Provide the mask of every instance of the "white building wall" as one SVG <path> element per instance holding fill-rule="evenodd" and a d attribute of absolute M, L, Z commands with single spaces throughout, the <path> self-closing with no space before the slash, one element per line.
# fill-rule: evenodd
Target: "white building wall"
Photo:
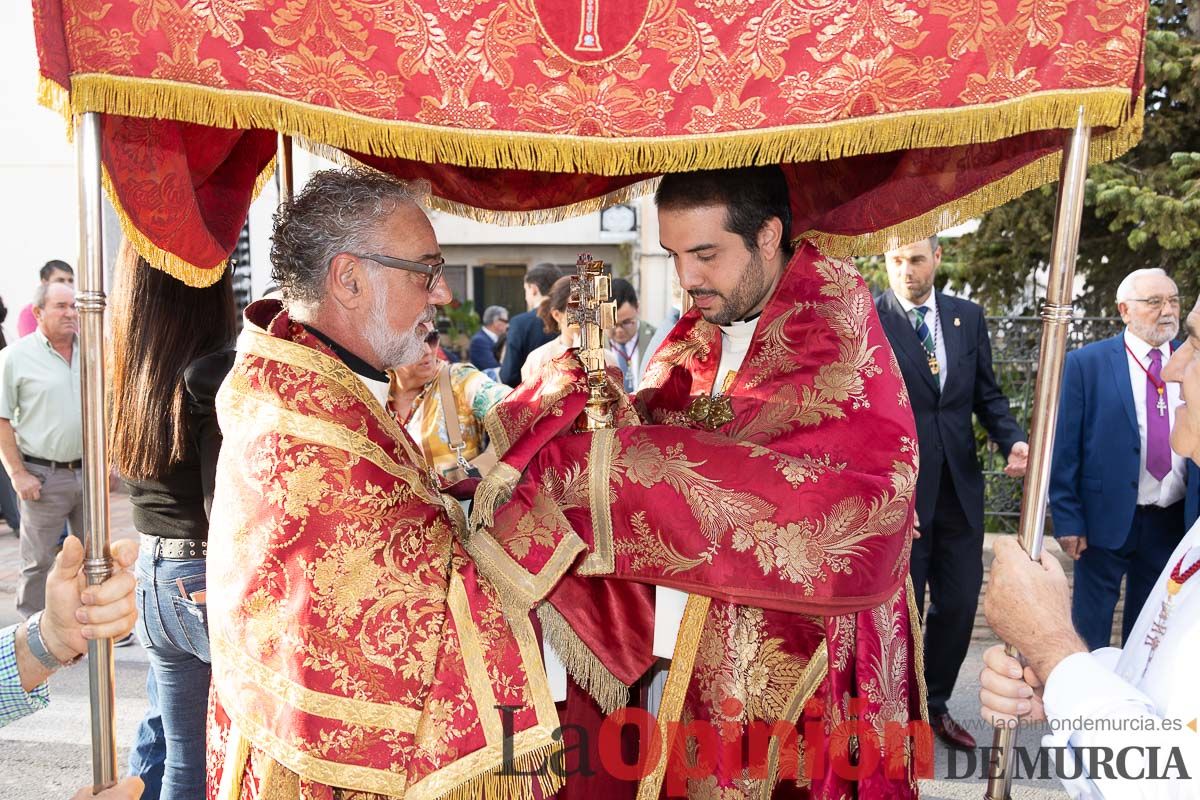
<path fill-rule="evenodd" d="M 4 233 L 4 267 L 0 271 L 0 295 L 9 311 L 3 327 L 7 337 L 15 337 L 18 312 L 32 299 L 39 269 L 46 261 L 58 258 L 77 266 L 79 254 L 74 147 L 67 143 L 65 123 L 60 116 L 36 104 L 37 66 L 30 2 L 0 2 L 0 43 L 4 77 L 0 84 L 0 136 L 0 217 Z"/>

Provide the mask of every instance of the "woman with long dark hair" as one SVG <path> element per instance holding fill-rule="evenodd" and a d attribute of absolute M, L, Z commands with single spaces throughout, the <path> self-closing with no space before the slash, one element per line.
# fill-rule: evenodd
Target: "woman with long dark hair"
<path fill-rule="evenodd" d="M 532 381 L 545 365 L 570 349 L 578 346 L 579 326 L 568 322 L 568 307 L 572 286 L 571 276 L 564 276 L 555 281 L 546 297 L 542 302 L 537 312 L 547 334 L 557 334 L 556 338 L 537 348 L 530 353 L 521 369 L 521 383 Z M 615 355 L 606 348 L 604 352 L 606 364 L 611 367 L 618 366 Z"/>
<path fill-rule="evenodd" d="M 231 279 L 228 270 L 215 285 L 197 290 L 152 267 L 126 243 L 118 257 L 111 346 L 112 404 L 109 416 L 109 444 L 112 461 L 128 488 L 133 509 L 133 523 L 141 535 L 141 550 L 137 566 L 138 638 L 147 651 L 158 700 L 147 719 L 159 713 L 166 750 L 160 797 L 166 800 L 194 800 L 205 796 L 205 718 L 210 677 L 205 577 L 208 516 L 221 438 L 214 411 L 215 393 L 232 363 L 236 321 Z M 137 749 L 155 749 L 144 740 L 151 725 L 143 725 Z M 136 752 L 131 770 L 138 773 Z"/>

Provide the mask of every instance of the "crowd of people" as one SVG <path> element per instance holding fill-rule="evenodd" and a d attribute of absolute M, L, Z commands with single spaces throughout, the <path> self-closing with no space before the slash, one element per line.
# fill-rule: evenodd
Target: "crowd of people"
<path fill-rule="evenodd" d="M 622 422 L 615 432 L 555 437 L 586 388 L 571 358 L 579 333 L 568 312 L 572 279 L 553 264 L 533 265 L 524 276 L 526 311 L 487 306 L 462 362 L 449 364 L 436 327 L 437 308 L 452 299 L 421 189 L 366 170 L 322 171 L 278 213 L 271 252 L 280 297 L 251 303 L 239 338 L 229 275 L 206 289 L 187 288 L 123 245 L 117 262 L 110 347 L 109 450 L 129 496 L 140 543 L 114 542 L 115 576 L 97 588 L 83 583 L 78 321 L 70 266 L 49 261 L 15 340 L 0 352 L 0 457 L 15 503 L 0 484 L 0 511 L 20 535 L 19 624 L 0 633 L 0 724 L 45 706 L 49 673 L 80 658 L 88 639 L 135 636 L 149 657 L 148 709 L 131 748 L 127 779 L 106 793 L 111 798 L 332 797 L 343 791 L 388 796 L 632 796 L 634 783 L 605 773 L 556 780 L 501 765 L 545 763 L 558 721 L 594 731 L 613 696 L 692 722 L 799 724 L 803 713 L 882 726 L 923 719 L 949 748 L 975 749 L 976 739 L 948 707 L 969 647 L 984 576 L 984 492 L 973 422 L 978 419 L 1016 481 L 1028 469 L 1029 443 L 997 381 L 983 308 L 935 289 L 943 250 L 936 236 L 885 253 L 889 287 L 873 299 L 854 268 L 792 241 L 787 182 L 774 167 L 667 175 L 658 189 L 660 235 L 691 304 L 656 328 L 642 320 L 633 284 L 612 280 L 615 317 L 605 354 Z M 998 636 L 1020 648 L 1025 663 L 990 648 L 981 679 L 981 715 L 994 725 L 1044 717 L 1057 722 L 1046 744 L 1071 750 L 1164 740 L 1094 730 L 1087 720 L 1196 719 L 1200 706 L 1185 677 L 1200 644 L 1200 527 L 1200 418 L 1185 403 L 1200 394 L 1200 304 L 1188 315 L 1182 343 L 1180 292 L 1162 269 L 1132 272 L 1115 294 L 1124 332 L 1068 355 L 1050 476 L 1052 531 L 1074 564 L 1073 592 L 1054 556 L 1031 562 L 1011 539 L 999 538 L 983 610 Z M 806 775 L 813 796 L 916 796 L 912 764 L 899 775 Z M 1067 783 L 1074 796 L 1153 796 L 1124 778 L 1085 773 Z M 721 760 L 709 774 L 688 778 L 689 795 L 735 788 L 743 777 Z M 1119 648 L 1109 646 L 1123 578 L 1126 596 Z M 676 671 L 682 699 L 663 699 Z"/>

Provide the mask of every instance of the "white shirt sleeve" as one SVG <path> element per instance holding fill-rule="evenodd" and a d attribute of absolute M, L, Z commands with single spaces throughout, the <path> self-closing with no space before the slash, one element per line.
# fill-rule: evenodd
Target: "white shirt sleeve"
<path fill-rule="evenodd" d="M 0 351 L 0 418 L 11 420 L 15 419 L 18 408 L 17 389 L 12 364 L 12 347 L 10 346 Z"/>
<path fill-rule="evenodd" d="M 1047 717 L 1053 731 L 1042 740 L 1046 748 L 1061 748 L 1064 755 L 1063 776 L 1080 775 L 1076 778 L 1064 777 L 1063 784 L 1072 798 L 1102 798 L 1109 800 L 1150 800 L 1156 798 L 1200 798 L 1200 736 L 1186 726 L 1189 720 L 1159 716 L 1152 698 L 1113 672 L 1121 651 L 1115 648 L 1105 648 L 1092 654 L 1077 653 L 1063 660 L 1051 673 L 1044 692 Z M 1151 775 L 1165 775 L 1171 779 L 1151 779 Z"/>

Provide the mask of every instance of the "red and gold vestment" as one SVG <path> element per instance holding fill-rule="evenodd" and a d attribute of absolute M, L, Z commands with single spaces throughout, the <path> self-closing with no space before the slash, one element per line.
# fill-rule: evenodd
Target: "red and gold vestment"
<path fill-rule="evenodd" d="M 728 391 L 733 419 L 714 431 L 702 430 L 688 413 L 697 398 L 711 396 L 720 359 L 721 331 L 694 311 L 685 314 L 651 362 L 634 405 L 622 400 L 615 430 L 563 436 L 585 401 L 575 368 L 564 358 L 540 383 L 520 389 L 497 408 L 488 428 L 504 450 L 503 465 L 480 486 L 468 551 L 509 602 L 538 609 L 548 634 L 574 679 L 608 710 L 627 702 L 627 687 L 650 662 L 651 583 L 690 592 L 659 715 L 659 722 L 802 724 L 821 719 L 831 754 L 863 764 L 871 730 L 881 750 L 889 724 L 901 730 L 922 715 L 917 621 L 907 586 L 917 462 L 915 427 L 903 382 L 865 284 L 851 263 L 825 258 L 807 242 L 801 245 L 760 317 L 750 348 Z M 890 766 L 846 779 L 827 757 L 817 774 L 803 773 L 791 793 L 815 797 L 905 797 L 917 794 L 909 744 L 882 755 Z M 692 797 L 769 797 L 776 789 L 782 752 L 772 744 L 767 773 L 756 777 L 723 754 L 715 770 L 686 783 Z M 638 789 L 643 800 L 659 796 L 662 765 Z M 860 722 L 857 736 L 842 722 Z"/>
<path fill-rule="evenodd" d="M 466 522 L 458 504 L 440 494 L 415 445 L 351 370 L 274 301 L 250 306 L 235 365 L 216 402 L 224 435 L 209 541 L 208 570 L 214 701 L 210 719 L 209 798 L 380 796 L 413 800 L 486 797 L 533 798 L 556 789 L 553 774 L 534 787 L 535 777 L 501 775 L 505 749 L 518 769 L 541 765 L 557 747 L 551 735 L 557 724 L 533 627 L 527 617 L 506 618 L 491 584 L 479 579 L 457 540 Z"/>

